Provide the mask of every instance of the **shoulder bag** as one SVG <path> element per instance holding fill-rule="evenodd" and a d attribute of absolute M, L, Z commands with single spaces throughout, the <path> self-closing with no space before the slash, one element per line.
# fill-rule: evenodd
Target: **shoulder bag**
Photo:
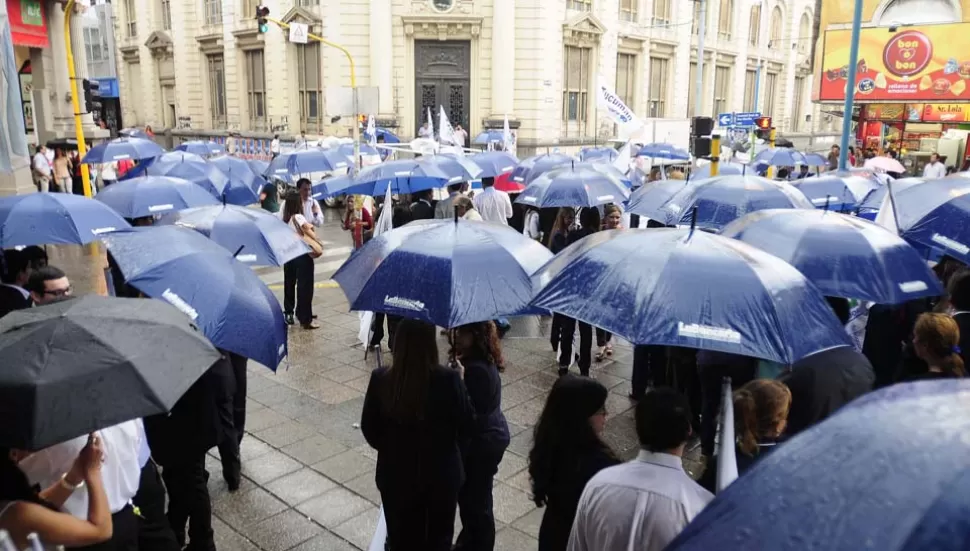
<path fill-rule="evenodd" d="M 300 226 L 295 223 L 295 219 L 291 219 L 290 223 L 294 228 L 303 241 L 310 249 L 309 256 L 313 259 L 321 257 L 323 253 L 323 246 L 316 237 L 314 232 L 306 232 Z"/>

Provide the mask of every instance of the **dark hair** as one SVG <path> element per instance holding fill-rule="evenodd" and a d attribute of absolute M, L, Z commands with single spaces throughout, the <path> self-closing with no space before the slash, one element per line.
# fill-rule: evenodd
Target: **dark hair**
<path fill-rule="evenodd" d="M 412 221 L 412 214 L 408 206 L 404 205 L 393 206 L 392 215 L 392 227 L 395 228 L 401 227 Z"/>
<path fill-rule="evenodd" d="M 970 311 L 970 269 L 965 268 L 958 271 L 950 277 L 948 286 L 949 300 L 950 305 L 958 310 L 965 311 Z"/>
<path fill-rule="evenodd" d="M 601 217 L 598 209 L 594 207 L 586 207 L 581 210 L 579 214 L 579 222 L 583 229 L 587 230 L 598 231 L 601 226 Z"/>
<path fill-rule="evenodd" d="M 848 299 L 837 297 L 825 297 L 827 302 L 839 320 L 843 325 L 847 324 L 851 316 L 851 308 Z"/>
<path fill-rule="evenodd" d="M 312 182 L 309 179 L 305 178 L 299 178 L 297 182 L 296 187 L 298 191 L 304 184 L 308 186 L 312 186 Z"/>
<path fill-rule="evenodd" d="M 790 174 L 790 170 L 787 168 L 780 168 L 778 172 L 778 177 L 781 178 L 787 178 Z"/>
<path fill-rule="evenodd" d="M 770 379 L 757 379 L 746 384 L 734 393 L 733 402 L 735 417 L 735 430 L 740 450 L 751 457 L 758 453 L 758 443 L 766 439 L 778 437 L 777 429 L 783 421 L 787 420 L 792 400 L 792 393 L 784 383 Z"/>
<path fill-rule="evenodd" d="M 494 186 L 495 182 L 495 178 L 493 177 L 484 177 L 481 181 L 483 188 L 491 187 Z"/>
<path fill-rule="evenodd" d="M 291 190 L 286 196 L 284 200 L 283 213 L 283 221 L 288 224 L 292 216 L 303 213 L 303 203 L 297 190 Z"/>
<path fill-rule="evenodd" d="M 456 328 L 457 334 L 467 333 L 472 336 L 472 345 L 467 349 L 457 349 L 457 343 L 452 344 L 460 357 L 484 361 L 495 366 L 499 372 L 504 372 L 505 368 L 498 332 L 493 321 L 483 321 L 464 325 Z"/>
<path fill-rule="evenodd" d="M 48 265 L 40 268 L 32 272 L 24 288 L 29 291 L 40 295 L 44 294 L 46 282 L 67 277 L 66 273 L 57 267 Z"/>
<path fill-rule="evenodd" d="M 616 454 L 598 437 L 588 419 L 604 408 L 608 394 L 606 387 L 594 379 L 566 375 L 558 379 L 552 387 L 534 430 L 532 448 L 529 453 L 528 466 L 532 489 L 532 498 L 537 506 L 545 505 L 551 492 L 559 477 L 574 477 L 584 457 L 592 452 L 598 451 L 614 458 Z"/>
<path fill-rule="evenodd" d="M 935 313 L 923 313 L 917 319 L 914 330 L 914 338 L 921 345 L 935 358 L 936 367 L 942 369 L 944 373 L 952 377 L 966 377 L 963 359 L 958 352 L 960 337 L 959 327 L 954 319 L 947 314 Z"/>
<path fill-rule="evenodd" d="M 641 447 L 649 452 L 663 452 L 674 449 L 687 441 L 691 433 L 691 411 L 686 397 L 670 388 L 657 388 L 647 393 L 638 403 L 635 410 L 635 418 L 636 430 Z"/>
<path fill-rule="evenodd" d="M 464 184 L 464 182 L 461 182 L 453 184 L 447 186 L 447 191 L 450 193 L 460 192 L 460 191 Z"/>
<path fill-rule="evenodd" d="M 398 324 L 393 346 L 393 362 L 388 372 L 390 381 L 384 387 L 384 406 L 389 414 L 399 420 L 424 420 L 431 371 L 440 365 L 436 337 L 436 328 L 426 322 L 404 318 Z"/>
<path fill-rule="evenodd" d="M 20 501 L 41 505 L 55 511 L 58 509 L 40 497 L 36 488 L 31 485 L 27 476 L 10 457 L 10 448 L 0 447 L 0 500 L 9 502 Z"/>
<path fill-rule="evenodd" d="M 547 241 L 547 247 L 551 248 L 554 236 L 560 233 L 564 233 L 569 229 L 565 222 L 565 218 L 568 216 L 573 216 L 575 220 L 575 211 L 570 207 L 560 207 L 557 212 L 555 220 Z"/>
<path fill-rule="evenodd" d="M 39 267 L 41 260 L 46 265 L 48 258 L 48 254 L 42 247 L 35 245 L 24 247 L 21 252 L 27 259 L 31 267 Z"/>
<path fill-rule="evenodd" d="M 22 251 L 14 249 L 3 250 L 2 260 L 3 260 L 0 272 L 0 281 L 9 284 L 15 283 L 18 276 L 23 272 L 29 269 L 30 263 L 28 256 Z"/>

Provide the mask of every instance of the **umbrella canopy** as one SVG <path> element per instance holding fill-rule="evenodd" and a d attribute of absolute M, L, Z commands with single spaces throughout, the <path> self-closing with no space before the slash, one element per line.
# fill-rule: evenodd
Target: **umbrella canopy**
<path fill-rule="evenodd" d="M 827 205 L 830 210 L 843 211 L 854 209 L 867 198 L 869 194 L 882 187 L 877 181 L 859 175 L 830 173 L 820 176 L 814 176 L 795 181 L 791 183 L 799 190 L 816 206 L 820 208 Z"/>
<path fill-rule="evenodd" d="M 748 175 L 757 176 L 757 166 L 743 164 L 739 163 L 721 162 L 718 169 L 718 176 L 737 175 Z M 711 177 L 711 170 L 712 168 L 710 164 L 707 164 L 692 170 L 688 179 L 692 181 L 709 178 Z"/>
<path fill-rule="evenodd" d="M 448 328 L 532 311 L 527 308 L 532 296 L 531 273 L 553 256 L 541 244 L 504 225 L 462 220 L 420 220 L 377 236 L 353 254 L 333 276 L 350 302 L 351 310 L 384 312 L 424 321 Z"/>
<path fill-rule="evenodd" d="M 872 212 L 880 210 L 884 200 L 891 186 L 881 185 L 867 196 L 858 206 L 860 212 Z M 892 181 L 891 188 L 894 195 L 909 187 L 920 184 L 926 181 L 924 178 L 904 178 Z"/>
<path fill-rule="evenodd" d="M 538 208 L 557 207 L 590 207 L 608 203 L 621 203 L 629 197 L 629 188 L 614 176 L 594 169 L 584 163 L 548 171 L 532 181 L 516 198 L 516 202 Z"/>
<path fill-rule="evenodd" d="M 163 225 L 175 225 L 195 230 L 223 247 L 231 253 L 239 252 L 235 258 L 241 262 L 252 265 L 265 266 L 283 266 L 286 262 L 309 252 L 309 248 L 290 227 L 276 216 L 261 209 L 254 209 L 231 205 L 222 205 L 183 210 L 163 216 L 157 223 Z"/>
<path fill-rule="evenodd" d="M 604 161 L 611 162 L 617 158 L 619 154 L 616 149 L 609 147 L 588 147 L 582 149 L 579 153 L 579 159 L 584 162 L 597 161 Z"/>
<path fill-rule="evenodd" d="M 821 210 L 789 209 L 771 209 L 749 214 L 725 227 L 720 234 L 747 243 L 788 262 L 814 283 L 825 296 L 843 297 L 871 301 L 881 304 L 896 304 L 922 297 L 943 295 L 943 290 L 937 278 L 917 251 L 902 239 L 883 228 L 860 218 Z"/>
<path fill-rule="evenodd" d="M 839 410 L 833 416 L 780 446 L 716 497 L 666 549 L 670 551 L 716 550 L 737 551 L 759 549 L 778 551 L 802 551 L 806 550 L 855 551 L 866 549 L 893 551 L 958 551 L 970 548 L 970 531 L 966 530 L 968 497 L 970 493 L 969 443 L 966 436 L 970 423 L 970 382 L 963 379 L 899 384 L 865 395 Z"/>
<path fill-rule="evenodd" d="M 348 168 L 353 165 L 348 158 L 335 149 L 319 149 L 318 148 L 297 151 L 280 155 L 271 161 L 266 174 L 278 178 L 290 180 L 295 176 L 303 175 L 316 172 L 329 172 Z"/>
<path fill-rule="evenodd" d="M 885 172 L 890 172 L 901 173 L 905 172 L 905 168 L 898 160 L 888 157 L 882 156 L 878 156 L 866 160 L 863 167 L 867 169 L 879 170 Z"/>
<path fill-rule="evenodd" d="M 377 139 L 383 138 L 383 143 L 401 143 L 400 139 L 397 135 L 385 128 L 379 127 L 375 129 Z"/>
<path fill-rule="evenodd" d="M 145 159 L 129 170 L 121 179 L 129 179 L 148 174 L 148 168 L 156 163 L 160 163 L 160 167 L 171 167 L 181 163 L 194 164 L 202 166 L 206 165 L 206 159 L 194 153 L 179 151 L 170 151 L 156 157 Z M 165 175 L 156 173 L 153 175 Z"/>
<path fill-rule="evenodd" d="M 195 207 L 216 205 L 220 202 L 210 193 L 201 187 L 187 180 L 162 176 L 145 176 L 128 180 L 120 181 L 103 189 L 95 198 L 113 209 L 123 217 L 132 219 Z"/>
<path fill-rule="evenodd" d="M 632 192 L 624 210 L 633 213 L 654 212 L 665 217 L 660 220 L 665 222 L 667 216 L 660 208 L 687 186 L 689 182 L 682 180 L 658 180 L 648 182 Z"/>
<path fill-rule="evenodd" d="M 357 164 L 353 143 L 343 143 L 331 148 L 333 150 L 344 156 L 349 160 L 351 165 Z M 380 152 L 374 147 L 365 143 L 359 143 L 359 155 L 363 157 L 380 157 Z"/>
<path fill-rule="evenodd" d="M 255 173 L 265 178 L 267 174 L 269 166 L 269 161 L 258 159 L 249 159 L 245 161 Z"/>
<path fill-rule="evenodd" d="M 518 159 L 510 153 L 502 151 L 494 151 L 490 152 L 484 152 L 466 157 L 481 169 L 480 178 L 491 177 L 496 177 L 502 174 L 506 174 L 512 171 L 518 163 Z"/>
<path fill-rule="evenodd" d="M 676 160 L 688 160 L 692 157 L 686 150 L 667 143 L 652 143 L 644 145 L 637 153 L 636 156 L 641 157 L 647 157 L 659 159 Z"/>
<path fill-rule="evenodd" d="M 132 127 L 123 129 L 118 132 L 119 136 L 123 137 L 132 138 L 136 138 L 151 139 L 151 135 L 150 137 L 145 130 L 141 128 Z"/>
<path fill-rule="evenodd" d="M 632 181 L 629 176 L 610 163 L 593 161 L 594 162 L 586 162 L 575 164 L 576 168 L 588 168 L 602 174 L 608 175 L 618 180 L 629 189 L 632 188 Z"/>
<path fill-rule="evenodd" d="M 756 155 L 754 159 L 754 163 L 761 162 L 773 166 L 794 166 L 797 164 L 806 164 L 806 160 L 803 154 L 793 149 L 778 147 L 770 147 L 763 150 Z"/>
<path fill-rule="evenodd" d="M 820 154 L 816 153 L 803 153 L 804 160 L 800 164 L 812 167 L 823 167 L 828 165 L 828 161 L 826 157 Z"/>
<path fill-rule="evenodd" d="M 230 179 L 218 168 L 214 165 L 206 162 L 171 161 L 163 159 L 158 159 L 145 169 L 146 174 L 156 176 L 165 176 L 184 179 L 192 182 L 226 203 L 238 205 L 248 205 L 258 202 L 258 194 L 250 187 L 251 183 L 240 179 Z"/>
<path fill-rule="evenodd" d="M 411 193 L 424 190 L 442 187 L 462 181 L 461 177 L 447 174 L 438 167 L 431 164 L 422 163 L 415 159 L 386 162 L 363 168 L 358 174 L 355 179 L 361 186 L 359 193 L 367 195 L 383 195 L 390 184 L 393 193 Z"/>
<path fill-rule="evenodd" d="M 5 421 L 0 426 L 0 446 L 30 450 L 38 450 L 119 423 L 168 411 L 184 393 L 220 356 L 192 322 L 172 306 L 156 301 L 87 295 L 33 308 L 13 312 L 0 319 L 0 354 L 4 359 L 4 367 L 0 372 L 0 413 Z"/>
<path fill-rule="evenodd" d="M 231 183 L 237 182 L 251 189 L 257 196 L 268 183 L 261 173 L 256 171 L 250 163 L 245 160 L 235 157 L 226 155 L 210 158 L 208 162 L 217 168 L 228 178 Z"/>
<path fill-rule="evenodd" d="M 507 173 L 501 174 L 495 177 L 494 186 L 495 190 L 503 191 L 507 193 L 519 193 L 525 189 L 526 185 L 521 183 L 516 182 L 511 179 L 511 172 Z"/>
<path fill-rule="evenodd" d="M 165 151 L 152 140 L 141 138 L 119 138 L 94 146 L 84 157 L 81 163 L 96 164 L 126 160 L 135 160 L 146 159 L 162 155 Z"/>
<path fill-rule="evenodd" d="M 799 272 L 784 261 L 736 240 L 689 229 L 662 228 L 646 230 L 602 230 L 571 245 L 539 270 L 532 278 L 540 288 L 532 304 L 607 330 L 635 344 L 679 346 L 730 353 L 790 364 L 816 351 L 850 344 L 850 339 L 819 291 Z"/>
<path fill-rule="evenodd" d="M 489 143 L 502 143 L 504 140 L 503 130 L 486 130 L 478 134 L 472 141 L 473 144 L 481 145 L 485 145 Z"/>
<path fill-rule="evenodd" d="M 925 246 L 939 249 L 965 263 L 970 263 L 970 179 L 959 178 L 925 180 L 922 184 L 910 186 L 898 192 L 893 188 L 899 232 L 902 237 Z"/>
<path fill-rule="evenodd" d="M 198 140 L 192 140 L 181 143 L 174 150 L 188 152 L 205 157 L 215 155 L 219 155 L 225 153 L 225 147 L 221 144 L 212 141 Z"/>
<path fill-rule="evenodd" d="M 814 208 L 811 202 L 799 191 L 788 183 L 774 181 L 755 176 L 719 176 L 703 180 L 689 181 L 682 191 L 661 205 L 641 201 L 636 210 L 630 209 L 631 213 L 640 214 L 671 225 L 694 223 L 702 229 L 717 231 L 729 223 L 750 212 L 773 208 Z"/>
<path fill-rule="evenodd" d="M 419 163 L 437 168 L 447 175 L 452 180 L 457 177 L 462 181 L 470 181 L 479 178 L 482 170 L 478 165 L 471 160 L 465 157 L 452 154 L 438 154 L 421 157 L 418 161 Z"/>
<path fill-rule="evenodd" d="M 365 184 L 358 184 L 352 176 L 348 175 L 340 175 L 322 180 L 312 185 L 311 190 L 311 196 L 317 200 L 321 200 L 342 195 L 365 195 L 373 189 L 373 185 Z"/>
<path fill-rule="evenodd" d="M 0 249 L 21 246 L 55 244 L 86 244 L 98 239 L 101 234 L 130 226 L 120 215 L 105 204 L 82 196 L 63 193 L 42 193 L 11 196 L 0 198 Z"/>
<path fill-rule="evenodd" d="M 528 184 L 547 171 L 573 164 L 579 160 L 575 157 L 556 153 L 551 153 L 530 157 L 520 161 L 511 174 L 511 180 L 518 183 Z"/>
<path fill-rule="evenodd" d="M 148 296 L 169 302 L 197 323 L 203 334 L 216 346 L 254 360 L 274 370 L 287 354 L 287 328 L 280 305 L 275 296 L 249 267 L 233 258 L 232 253 L 194 231 L 173 226 L 160 226 L 126 230 L 105 235 L 103 239 L 127 282 Z"/>

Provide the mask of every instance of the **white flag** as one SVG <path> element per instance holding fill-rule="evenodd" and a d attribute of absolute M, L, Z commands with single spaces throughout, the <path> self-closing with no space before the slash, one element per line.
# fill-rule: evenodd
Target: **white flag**
<path fill-rule="evenodd" d="M 884 227 L 896 235 L 899 233 L 893 209 L 892 198 L 892 183 L 887 184 L 887 192 L 883 200 L 874 222 Z"/>
<path fill-rule="evenodd" d="M 644 126 L 644 122 L 636 116 L 633 112 L 602 79 L 600 79 L 597 94 L 597 105 L 606 110 L 610 117 L 619 127 L 619 133 L 621 138 L 628 138 Z"/>
<path fill-rule="evenodd" d="M 376 127 L 374 115 L 369 115 L 368 121 L 365 133 L 368 139 L 368 144 L 372 146 L 372 147 L 376 147 L 377 143 Z"/>
<path fill-rule="evenodd" d="M 629 172 L 632 158 L 631 155 L 631 143 L 628 142 L 619 150 L 617 158 L 613 162 L 613 166 L 625 175 Z"/>
<path fill-rule="evenodd" d="M 427 120 L 429 127 L 429 131 L 430 133 L 428 137 L 434 139 L 435 134 L 434 129 L 434 124 L 431 112 L 429 107 L 427 110 Z"/>
<path fill-rule="evenodd" d="M 503 150 L 510 153 L 513 145 L 513 136 L 511 132 L 508 117 L 506 113 L 504 117 L 503 128 Z"/>
<path fill-rule="evenodd" d="M 455 132 L 442 106 L 439 106 L 439 127 L 438 140 L 440 145 L 457 145 L 457 140 L 455 136 Z"/>

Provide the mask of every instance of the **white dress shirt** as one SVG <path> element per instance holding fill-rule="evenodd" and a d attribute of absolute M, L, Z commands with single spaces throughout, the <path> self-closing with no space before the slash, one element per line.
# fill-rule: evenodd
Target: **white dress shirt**
<path fill-rule="evenodd" d="M 482 216 L 475 209 L 471 209 L 464 214 L 462 218 L 466 220 L 473 221 L 483 221 Z"/>
<path fill-rule="evenodd" d="M 50 178 L 52 171 L 52 167 L 48 158 L 42 153 L 38 152 L 33 156 L 32 166 L 35 171 L 41 175 Z"/>
<path fill-rule="evenodd" d="M 280 143 L 279 139 L 274 138 L 271 142 L 270 147 L 270 152 L 273 154 L 279 154 L 280 152 Z"/>
<path fill-rule="evenodd" d="M 494 186 L 489 186 L 473 198 L 473 204 L 485 221 L 494 222 L 508 225 L 508 219 L 513 216 L 511 201 L 508 194 L 494 188 Z"/>
<path fill-rule="evenodd" d="M 946 176 L 946 166 L 941 162 L 937 162 L 933 163 L 927 163 L 924 168 L 923 177 L 928 179 L 935 178 L 942 178 Z"/>
<path fill-rule="evenodd" d="M 113 515 L 124 508 L 138 491 L 145 450 L 143 444 L 146 440 L 142 421 L 138 419 L 100 430 L 105 455 L 101 470 L 109 507 Z M 32 454 L 20 462 L 19 466 L 26 474 L 31 484 L 36 484 L 45 489 L 58 482 L 71 468 L 78 455 L 87 443 L 88 436 L 84 435 Z M 86 485 L 74 491 L 64 504 L 64 510 L 79 519 L 88 519 L 88 493 Z"/>
<path fill-rule="evenodd" d="M 311 197 L 303 202 L 303 214 L 307 222 L 308 222 L 317 227 L 321 226 L 324 220 L 322 214 L 322 210 L 314 199 Z M 277 214 L 279 219 L 283 221 L 284 210 L 282 207 Z M 317 206 L 317 213 L 314 213 L 314 206 Z"/>
<path fill-rule="evenodd" d="M 641 451 L 635 460 L 602 470 L 588 482 L 579 503 L 568 546 L 568 551 L 662 551 L 713 498 L 712 494 L 698 485 L 684 472 L 681 458 L 670 454 Z"/>

